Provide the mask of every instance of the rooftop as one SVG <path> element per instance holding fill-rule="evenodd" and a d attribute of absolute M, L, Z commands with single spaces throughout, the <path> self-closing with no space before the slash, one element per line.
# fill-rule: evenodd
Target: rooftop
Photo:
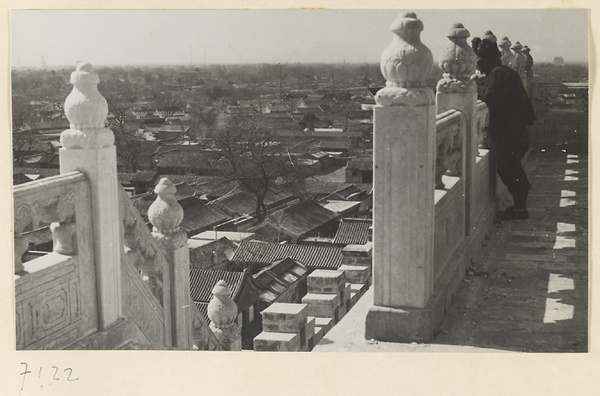
<path fill-rule="evenodd" d="M 342 263 L 342 250 L 337 247 L 308 245 L 286 244 L 271 243 L 256 241 L 243 241 L 236 251 L 231 261 L 240 265 L 249 264 L 257 264 L 263 266 L 267 266 L 278 260 L 290 257 L 306 266 L 309 270 L 320 269 L 337 269 Z"/>
<path fill-rule="evenodd" d="M 334 239 L 334 244 L 346 245 L 351 244 L 363 245 L 368 242 L 369 230 L 372 225 L 372 220 L 368 219 L 342 219 Z"/>

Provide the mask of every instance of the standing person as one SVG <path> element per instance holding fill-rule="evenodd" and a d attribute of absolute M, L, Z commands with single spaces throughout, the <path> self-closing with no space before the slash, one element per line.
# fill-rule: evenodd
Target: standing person
<path fill-rule="evenodd" d="M 505 220 L 525 219 L 529 217 L 526 204 L 528 191 L 531 186 L 522 166 L 521 160 L 529 149 L 529 139 L 527 127 L 531 125 L 535 119 L 535 115 L 519 74 L 509 67 L 501 64 L 501 54 L 496 43 L 485 39 L 473 41 L 474 49 L 478 57 L 477 68 L 486 77 L 483 81 L 480 98 L 489 107 L 489 131 L 492 142 L 492 150 L 496 165 L 497 173 L 513 198 L 514 205 L 506 208 L 500 217 Z"/>
<path fill-rule="evenodd" d="M 533 75 L 532 66 L 533 68 L 534 61 L 531 55 L 530 54 L 531 49 L 527 46 L 523 46 L 522 52 L 525 56 L 526 58 L 524 70 L 525 70 L 526 75 Z"/>

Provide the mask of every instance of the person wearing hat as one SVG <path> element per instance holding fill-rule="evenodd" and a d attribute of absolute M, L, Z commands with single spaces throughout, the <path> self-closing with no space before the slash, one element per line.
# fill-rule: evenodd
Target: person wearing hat
<path fill-rule="evenodd" d="M 501 62 L 501 54 L 496 43 L 486 39 L 473 39 L 473 47 L 478 58 L 476 66 L 479 73 L 485 77 L 481 83 L 480 98 L 489 107 L 489 132 L 492 143 L 492 151 L 496 165 L 497 173 L 513 198 L 514 205 L 505 209 L 501 216 L 504 220 L 527 219 L 529 216 L 526 204 L 528 191 L 531 186 L 522 166 L 521 160 L 529 149 L 529 139 L 527 127 L 531 125 L 535 119 L 535 115 L 527 94 L 518 73 Z"/>
<path fill-rule="evenodd" d="M 533 75 L 533 73 L 532 69 L 534 61 L 531 55 L 530 54 L 530 48 L 526 45 L 522 48 L 522 52 L 525 56 L 525 63 L 524 70 L 527 76 L 528 75 Z"/>

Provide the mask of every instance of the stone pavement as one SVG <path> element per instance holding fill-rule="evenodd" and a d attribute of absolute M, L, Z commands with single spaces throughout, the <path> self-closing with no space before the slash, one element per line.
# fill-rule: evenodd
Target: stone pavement
<path fill-rule="evenodd" d="M 434 339 L 436 343 L 489 347 L 515 351 L 538 352 L 586 352 L 588 347 L 588 156 L 584 151 L 576 153 L 556 146 L 534 151 L 525 165 L 532 184 L 528 202 L 530 219 L 522 221 L 506 221 L 497 224 L 486 257 L 469 269 L 465 280 L 456 294 L 440 334 Z"/>
<path fill-rule="evenodd" d="M 480 352 L 516 351 L 525 352 L 586 352 L 588 347 L 588 158 L 585 146 L 579 150 L 563 149 L 559 144 L 542 150 L 538 148 L 532 152 L 526 164 L 526 170 L 532 184 L 528 203 L 530 216 L 528 220 L 497 222 L 482 261 L 473 264 L 455 295 L 440 332 L 430 344 L 412 344 L 384 343 L 364 340 L 364 319 L 372 300 L 372 290 L 361 299 L 342 321 L 331 330 L 313 351 L 393 351 Z"/>

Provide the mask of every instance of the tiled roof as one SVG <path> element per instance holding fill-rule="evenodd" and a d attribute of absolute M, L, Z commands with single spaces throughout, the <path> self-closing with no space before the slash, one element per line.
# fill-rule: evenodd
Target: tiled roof
<path fill-rule="evenodd" d="M 154 180 L 157 176 L 157 172 L 149 170 L 143 170 L 135 173 L 133 177 L 131 177 L 130 181 L 133 182 L 150 182 Z"/>
<path fill-rule="evenodd" d="M 343 219 L 340 223 L 338 230 L 334 239 L 333 243 L 342 245 L 355 244 L 362 245 L 368 242 L 369 229 L 372 224 L 372 220 L 368 219 Z"/>
<path fill-rule="evenodd" d="M 305 179 L 301 184 L 304 189 L 308 192 L 315 194 L 332 194 L 342 189 L 346 188 L 351 185 L 347 183 L 337 182 L 331 182 L 323 181 L 316 179 Z"/>
<path fill-rule="evenodd" d="M 290 257 L 306 266 L 309 270 L 318 269 L 337 269 L 342 263 L 342 250 L 338 247 L 308 245 L 286 244 L 270 243 L 255 241 L 243 241 L 235 252 L 232 262 L 238 264 L 258 264 L 263 266 L 267 266 L 278 260 Z"/>
<path fill-rule="evenodd" d="M 129 184 L 131 180 L 131 179 L 135 174 L 136 173 L 119 172 L 118 171 L 117 176 L 119 183 L 124 184 Z"/>
<path fill-rule="evenodd" d="M 199 311 L 200 313 L 208 324 L 210 323 L 210 320 L 207 313 L 208 303 L 204 302 L 198 302 L 194 301 L 194 303 Z"/>
<path fill-rule="evenodd" d="M 347 163 L 346 168 L 348 170 L 370 171 L 374 170 L 373 169 L 373 160 L 371 159 L 353 159 Z"/>
<path fill-rule="evenodd" d="M 254 277 L 255 284 L 259 287 L 260 291 L 259 298 L 266 303 L 270 303 L 276 299 L 288 289 L 293 284 L 305 275 L 308 271 L 306 267 L 290 257 L 276 262 L 257 273 Z"/>
<path fill-rule="evenodd" d="M 40 178 L 46 177 L 55 176 L 60 174 L 60 170 L 51 168 L 31 168 L 17 167 L 13 167 L 13 174 L 19 174 L 19 173 L 27 175 L 40 175 Z"/>
<path fill-rule="evenodd" d="M 188 233 L 197 232 L 200 230 L 204 231 L 204 230 L 229 219 L 229 217 L 212 209 L 200 201 L 194 198 L 191 198 L 181 203 L 184 210 L 184 217 L 181 226 L 182 229 Z"/>
<path fill-rule="evenodd" d="M 244 192 L 235 192 L 235 193 L 223 196 L 213 201 L 211 201 L 209 205 L 214 205 L 217 209 L 222 210 L 233 215 L 244 215 L 253 213 L 256 208 L 256 200 L 252 195 Z"/>
<path fill-rule="evenodd" d="M 30 242 L 37 246 L 46 243 L 53 241 L 53 235 L 51 231 L 49 226 L 44 226 L 32 231 L 27 232 L 22 235 Z"/>
<path fill-rule="evenodd" d="M 147 216 L 148 210 L 156 198 L 156 194 L 148 192 L 150 193 L 146 193 L 137 195 L 130 198 L 133 205 L 138 211 L 144 220 L 147 221 Z"/>
<path fill-rule="evenodd" d="M 192 232 L 215 225 L 228 219 L 228 216 L 214 210 L 196 198 L 190 197 L 182 199 L 178 197 L 178 202 L 182 205 L 184 212 L 184 217 L 181 226 L 184 231 L 188 232 Z M 156 194 L 150 192 L 131 197 L 131 201 L 142 217 L 146 222 L 149 208 L 156 199 Z"/>
<path fill-rule="evenodd" d="M 224 280 L 232 291 L 231 296 L 233 299 L 237 294 L 237 293 L 241 288 L 246 273 L 242 272 L 227 271 L 201 270 L 190 268 L 190 294 L 193 301 L 207 303 L 213 298 L 212 290 L 218 281 Z"/>
<path fill-rule="evenodd" d="M 314 201 L 307 201 L 298 205 L 286 208 L 270 215 L 267 219 L 271 224 L 282 229 L 285 232 L 290 235 L 299 236 L 305 235 L 337 217 L 337 214 L 323 207 Z"/>

